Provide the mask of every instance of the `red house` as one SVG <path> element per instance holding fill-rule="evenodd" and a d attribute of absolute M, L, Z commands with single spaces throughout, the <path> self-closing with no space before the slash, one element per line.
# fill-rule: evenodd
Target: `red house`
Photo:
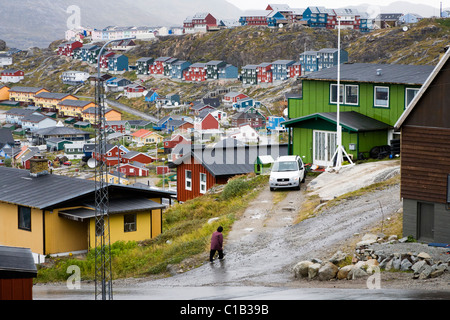
<path fill-rule="evenodd" d="M 194 81 L 199 82 L 206 81 L 206 73 L 207 75 L 206 68 L 206 64 L 204 63 L 193 63 L 189 68 L 184 71 L 183 77 L 185 81 Z"/>
<path fill-rule="evenodd" d="M 119 155 L 119 146 L 115 145 L 107 144 L 106 150 L 106 154 L 102 155 L 99 152 L 99 150 L 97 146 L 92 153 L 92 157 L 98 161 L 102 161 L 106 163 L 107 166 L 111 166 L 116 165 L 119 163 L 119 157 L 121 162 L 123 161 L 123 157 L 128 151 L 122 146 L 120 146 L 120 158 Z"/>
<path fill-rule="evenodd" d="M 225 94 L 223 100 L 224 103 L 232 104 L 237 102 L 242 99 L 249 98 L 248 96 L 242 93 L 232 92 L 228 92 L 230 93 Z"/>
<path fill-rule="evenodd" d="M 124 163 L 136 163 L 147 164 L 152 163 L 155 159 L 144 153 L 135 151 L 129 151 L 121 157 L 121 162 Z"/>
<path fill-rule="evenodd" d="M 108 69 L 109 65 L 109 58 L 115 54 L 114 52 L 108 52 L 104 54 L 103 53 L 100 57 L 100 68 L 103 69 Z"/>
<path fill-rule="evenodd" d="M 119 168 L 119 171 L 124 174 L 128 177 L 148 177 L 149 173 L 149 169 L 144 167 L 145 166 L 141 163 L 137 162 L 129 162 L 131 163 L 121 164 Z"/>
<path fill-rule="evenodd" d="M 213 27 L 217 27 L 217 19 L 209 13 L 196 13 L 192 18 L 192 25 L 195 27 L 206 27 L 206 31 Z"/>
<path fill-rule="evenodd" d="M 194 123 L 194 130 L 204 130 L 219 129 L 219 122 L 211 113 L 207 112 L 207 115 L 205 111 L 205 113 L 195 118 Z"/>
<path fill-rule="evenodd" d="M 81 42 L 77 41 L 72 41 L 70 42 L 61 44 L 58 48 L 58 55 L 72 57 L 73 53 L 73 52 L 75 49 L 83 47 L 83 45 Z"/>
<path fill-rule="evenodd" d="M 37 278 L 37 270 L 31 250 L 28 248 L 24 248 L 4 246 L 0 246 L 0 300 L 33 300 L 33 278 Z"/>
<path fill-rule="evenodd" d="M 271 63 L 262 63 L 256 67 L 257 71 L 257 75 L 258 83 L 271 83 L 273 82 L 272 65 Z"/>
<path fill-rule="evenodd" d="M 130 125 L 128 121 L 124 120 L 118 120 L 116 121 L 106 121 L 106 125 L 117 133 L 125 133 L 130 129 Z"/>
<path fill-rule="evenodd" d="M 296 62 L 288 67 L 289 75 L 290 78 L 293 78 L 301 76 L 301 64 L 300 62 Z"/>
<path fill-rule="evenodd" d="M 181 135 L 176 135 L 170 140 L 168 140 L 164 142 L 164 152 L 166 153 L 170 153 L 171 151 L 176 145 L 181 144 L 188 144 L 191 142 L 189 141 Z"/>
<path fill-rule="evenodd" d="M 165 62 L 173 58 L 171 57 L 160 57 L 156 59 L 155 60 L 152 65 L 149 66 L 149 72 L 150 74 L 159 75 L 163 75 L 164 73 Z"/>

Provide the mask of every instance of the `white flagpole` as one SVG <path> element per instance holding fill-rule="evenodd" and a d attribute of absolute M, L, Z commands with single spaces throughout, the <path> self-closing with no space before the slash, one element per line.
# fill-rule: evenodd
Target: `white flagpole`
<path fill-rule="evenodd" d="M 338 62 L 337 73 L 338 71 L 337 78 L 337 150 L 338 148 L 336 163 L 336 167 L 340 169 L 342 162 L 342 151 L 341 153 L 342 143 L 341 129 L 340 122 L 340 72 L 341 62 L 340 41 L 340 21 L 341 17 L 337 15 L 338 25 Z"/>

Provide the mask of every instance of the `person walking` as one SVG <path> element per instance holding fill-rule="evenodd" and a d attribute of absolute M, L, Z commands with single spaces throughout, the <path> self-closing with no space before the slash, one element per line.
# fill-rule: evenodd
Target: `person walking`
<path fill-rule="evenodd" d="M 216 231 L 212 234 L 211 240 L 210 255 L 210 262 L 213 262 L 216 251 L 218 252 L 219 260 L 223 260 L 224 256 L 223 251 L 223 233 L 222 235 L 223 227 L 219 226 Z"/>

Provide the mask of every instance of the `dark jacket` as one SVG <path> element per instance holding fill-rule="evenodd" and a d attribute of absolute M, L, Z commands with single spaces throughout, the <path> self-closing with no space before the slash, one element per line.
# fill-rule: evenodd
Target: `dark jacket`
<path fill-rule="evenodd" d="M 211 241 L 211 250 L 223 250 L 223 236 L 221 232 L 217 231 L 216 231 L 212 234 Z"/>

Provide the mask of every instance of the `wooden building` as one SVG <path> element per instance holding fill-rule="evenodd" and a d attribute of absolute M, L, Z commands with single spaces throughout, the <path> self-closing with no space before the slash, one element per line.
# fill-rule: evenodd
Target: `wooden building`
<path fill-rule="evenodd" d="M 271 155 L 275 160 L 278 156 L 287 155 L 287 145 L 266 145 L 240 146 L 231 138 L 232 143 L 228 143 L 217 145 L 211 148 L 207 148 L 200 146 L 195 146 L 181 158 L 176 159 L 173 163 L 177 169 L 177 200 L 183 202 L 201 196 L 216 184 L 226 184 L 229 179 L 237 175 L 246 174 L 254 172 L 254 165 L 258 156 L 263 155 Z"/>
<path fill-rule="evenodd" d="M 31 250 L 28 248 L 24 248 L 5 246 L 0 246 L 0 300 L 32 300 L 33 278 L 37 277 L 37 270 Z"/>
<path fill-rule="evenodd" d="M 445 54 L 396 124 L 396 128 L 401 130 L 401 196 L 403 200 L 403 236 L 411 236 L 424 242 L 450 243 L 450 237 L 450 107 L 450 97 L 448 93 L 450 89 L 450 50 Z"/>

